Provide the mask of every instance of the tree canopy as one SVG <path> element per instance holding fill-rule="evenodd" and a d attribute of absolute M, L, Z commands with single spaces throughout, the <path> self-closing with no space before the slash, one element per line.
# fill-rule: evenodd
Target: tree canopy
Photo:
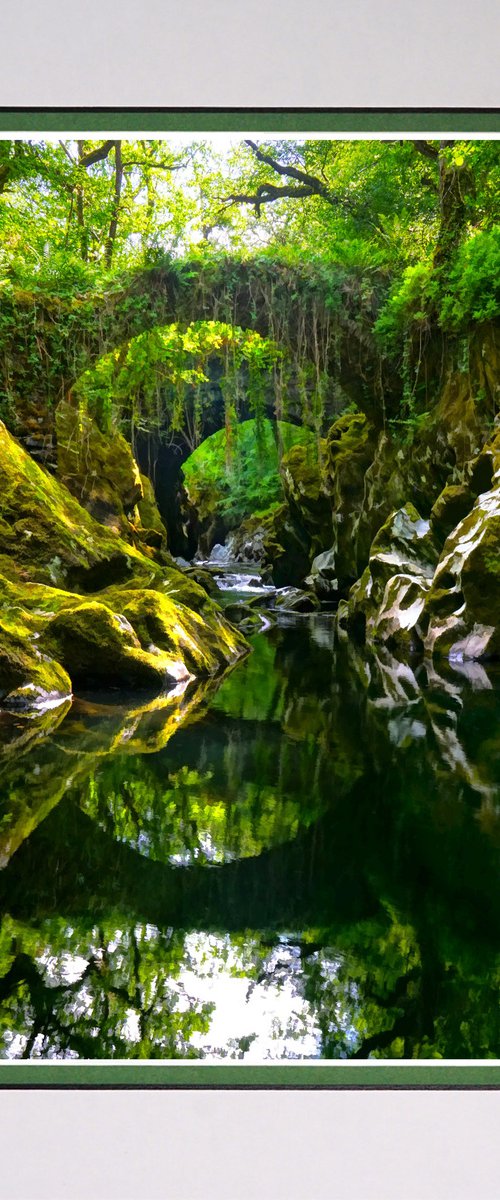
<path fill-rule="evenodd" d="M 427 347 L 439 336 L 458 346 L 476 325 L 500 316 L 500 152 L 496 141 L 272 139 L 260 141 L 229 136 L 224 139 L 64 139 L 0 141 L 0 297 L 8 303 L 31 300 L 36 309 L 50 298 L 52 307 L 28 352 L 34 370 L 48 358 L 54 363 L 54 346 L 42 343 L 47 329 L 56 327 L 71 307 L 73 325 L 87 309 L 91 321 L 99 304 L 99 325 L 125 286 L 129 309 L 145 307 L 144 294 L 129 288 L 140 272 L 170 263 L 178 272 L 179 295 L 203 266 L 205 283 L 198 290 L 200 329 L 189 330 L 186 368 L 179 367 L 179 338 L 162 334 L 163 371 L 179 404 L 180 386 L 190 395 L 191 422 L 204 363 L 211 338 L 217 352 L 224 343 L 225 364 L 250 355 L 247 335 L 208 332 L 207 320 L 237 325 L 232 314 L 235 284 L 229 279 L 210 296 L 210 271 L 216 277 L 222 261 L 248 264 L 248 325 L 254 329 L 262 293 L 273 318 L 271 336 L 279 345 L 281 292 L 286 292 L 289 311 L 295 307 L 295 384 L 302 389 L 304 409 L 314 393 L 318 413 L 323 410 L 324 393 L 346 383 L 334 367 L 346 353 L 339 343 L 339 323 L 343 323 L 342 336 L 365 348 L 373 361 L 368 376 L 364 360 L 358 372 L 375 395 L 380 410 L 391 387 L 406 419 L 425 385 L 424 411 L 427 405 L 427 376 L 421 368 Z M 118 349 L 112 370 L 122 389 L 134 365 L 133 391 L 137 394 L 137 363 L 144 371 L 146 392 L 158 375 L 159 339 L 148 334 L 147 344 Z M 273 369 L 275 390 L 287 391 L 286 367 L 268 347 L 252 343 L 252 363 Z M 12 346 L 4 350 L 3 393 L 12 404 Z M 0 321 L 0 346 L 20 324 L 14 312 Z M 299 295 L 292 267 L 308 276 Z M 61 337 L 67 346 L 71 331 L 65 324 Z M 349 404 L 349 395 L 340 394 L 338 406 Z M 300 353 L 307 340 L 308 364 Z"/>

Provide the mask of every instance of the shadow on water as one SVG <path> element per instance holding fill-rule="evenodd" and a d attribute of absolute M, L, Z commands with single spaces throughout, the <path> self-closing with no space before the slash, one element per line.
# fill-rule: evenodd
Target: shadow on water
<path fill-rule="evenodd" d="M 500 676 L 477 665 L 435 668 L 396 661 L 386 650 L 371 653 L 334 641 L 331 617 L 294 618 L 254 638 L 253 653 L 222 680 L 142 704 L 84 698 L 33 723 L 6 717 L 0 726 L 0 862 L 0 1034 L 3 1057 L 230 1057 L 250 1061 L 283 1057 L 500 1057 Z"/>

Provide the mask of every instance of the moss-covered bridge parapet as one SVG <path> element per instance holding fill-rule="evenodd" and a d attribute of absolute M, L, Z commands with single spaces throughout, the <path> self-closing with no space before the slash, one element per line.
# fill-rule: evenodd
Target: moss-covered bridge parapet
<path fill-rule="evenodd" d="M 103 355 L 156 326 L 213 319 L 256 331 L 286 349 L 296 367 L 306 362 L 335 379 L 365 407 L 382 385 L 380 360 L 372 332 L 381 292 L 381 281 L 368 288 L 355 273 L 306 261 L 295 265 L 266 257 L 243 259 L 221 256 L 210 260 L 168 260 L 150 269 L 127 275 L 105 294 L 56 296 L 43 292 L 25 292 L 5 284 L 0 295 L 0 414 L 15 430 L 15 416 L 33 405 L 48 413 L 69 391 L 79 376 Z"/>

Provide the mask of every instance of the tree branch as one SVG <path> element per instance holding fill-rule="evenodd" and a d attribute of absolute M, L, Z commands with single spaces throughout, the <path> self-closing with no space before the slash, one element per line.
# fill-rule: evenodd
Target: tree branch
<path fill-rule="evenodd" d="M 439 150 L 426 141 L 413 140 L 413 146 L 420 154 L 437 162 L 439 158 Z"/>
<path fill-rule="evenodd" d="M 263 152 L 259 148 L 252 140 L 246 139 L 246 143 L 252 150 L 259 161 L 269 166 L 277 173 L 288 178 L 295 179 L 311 188 L 313 194 L 318 194 L 323 195 L 327 199 L 330 194 L 327 188 L 318 177 L 309 174 L 291 165 L 281 164 L 270 155 Z"/>
<path fill-rule="evenodd" d="M 113 139 L 105 142 L 95 150 L 84 153 L 79 157 L 79 165 L 86 168 L 96 163 L 96 162 L 105 160 L 108 156 L 111 150 L 115 145 Z"/>
<path fill-rule="evenodd" d="M 331 206 L 341 208 L 350 215 L 366 216 L 366 206 L 357 204 L 348 198 L 334 194 L 320 178 L 291 165 L 283 164 L 262 150 L 251 139 L 245 139 L 245 143 L 250 147 L 258 160 L 268 166 L 280 176 L 297 181 L 298 186 L 289 185 L 280 187 L 271 183 L 260 184 L 257 188 L 255 194 L 241 193 L 234 193 L 226 198 L 226 206 L 233 203 L 245 203 L 254 205 L 259 217 L 262 204 L 271 203 L 280 198 L 305 198 L 317 195 Z"/>
<path fill-rule="evenodd" d="M 280 187 L 270 184 L 265 184 L 258 187 L 255 195 L 240 193 L 234 193 L 227 197 L 227 203 L 247 203 L 255 206 L 257 215 L 260 217 L 260 211 L 261 205 L 272 202 L 281 197 L 291 198 L 308 197 L 315 194 L 312 188 L 304 185 L 299 187 L 287 186 Z"/>

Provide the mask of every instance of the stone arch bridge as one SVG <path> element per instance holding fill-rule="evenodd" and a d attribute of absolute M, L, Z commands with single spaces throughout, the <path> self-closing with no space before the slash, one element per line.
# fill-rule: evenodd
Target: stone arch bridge
<path fill-rule="evenodd" d="M 381 379 L 381 365 L 372 332 L 380 299 L 380 284 L 374 283 L 371 294 L 361 287 L 359 278 L 334 267 L 320 269 L 306 260 L 300 266 L 264 257 L 242 260 L 223 255 L 212 260 L 168 260 L 155 267 L 129 274 L 113 289 L 97 298 L 74 293 L 65 298 L 22 291 L 5 292 L 0 301 L 0 404 L 20 409 L 34 403 L 49 413 L 71 390 L 78 377 L 102 356 L 156 326 L 215 319 L 256 332 L 275 341 L 291 353 L 293 362 L 312 362 L 325 371 L 364 409 L 373 405 L 381 387 L 391 381 Z"/>
<path fill-rule="evenodd" d="M 385 379 L 372 331 L 381 292 L 374 284 L 371 296 L 360 285 L 360 280 L 334 267 L 320 269 L 308 260 L 296 265 L 262 256 L 243 260 L 225 255 L 211 260 L 167 260 L 152 268 L 127 275 L 117 287 L 98 298 L 72 294 L 66 298 L 15 292 L 5 295 L 0 305 L 0 414 L 34 457 L 49 464 L 56 459 L 54 416 L 58 403 L 69 396 L 75 381 L 103 355 L 125 345 L 143 332 L 174 323 L 185 325 L 198 320 L 218 320 L 270 338 L 286 351 L 292 365 L 291 397 L 287 406 L 287 419 L 297 423 L 302 419 L 300 394 L 293 394 L 293 371 L 308 363 L 333 382 L 326 390 L 324 422 L 326 428 L 335 416 L 335 396 L 339 389 L 366 412 L 381 411 L 380 394 L 383 389 L 385 409 L 393 381 Z M 161 444 L 154 434 L 141 434 L 133 445 L 142 469 L 151 475 L 151 464 L 156 462 L 156 486 L 160 507 L 167 522 L 178 505 L 180 469 L 191 450 L 179 440 Z M 224 407 L 219 390 L 218 400 L 207 408 L 200 440 L 224 426 Z M 274 390 L 267 388 L 266 415 L 275 417 Z M 242 404 L 239 420 L 252 415 Z"/>

